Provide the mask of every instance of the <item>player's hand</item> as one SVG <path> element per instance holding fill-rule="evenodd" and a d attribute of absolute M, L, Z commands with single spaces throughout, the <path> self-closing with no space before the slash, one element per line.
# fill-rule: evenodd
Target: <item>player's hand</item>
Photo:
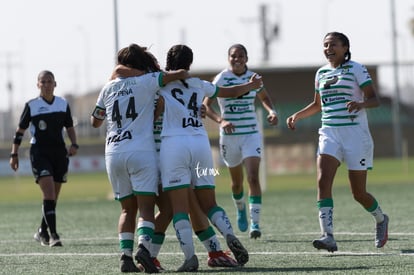
<path fill-rule="evenodd" d="M 144 71 L 133 68 L 131 68 L 121 64 L 115 66 L 114 70 L 111 75 L 110 80 L 113 80 L 118 77 L 129 77 L 140 76 L 146 73 Z"/>
<path fill-rule="evenodd" d="M 350 101 L 346 103 L 346 107 L 347 107 L 349 113 L 354 112 L 354 111 L 357 112 L 362 109 L 362 103 L 359 103 L 354 101 Z"/>
<path fill-rule="evenodd" d="M 278 117 L 276 113 L 274 112 L 270 112 L 267 117 L 267 120 L 270 125 L 276 126 L 278 123 Z"/>
<path fill-rule="evenodd" d="M 288 117 L 286 121 L 287 125 L 288 128 L 292 130 L 295 130 L 296 129 L 295 125 L 297 121 L 297 119 L 295 115 L 291 115 L 293 116 Z"/>
<path fill-rule="evenodd" d="M 189 72 L 187 70 L 183 69 L 178 69 L 177 72 L 179 72 L 180 76 L 181 76 L 180 79 L 185 79 L 183 80 L 190 78 L 191 76 Z"/>
<path fill-rule="evenodd" d="M 69 146 L 68 152 L 68 156 L 73 156 L 77 154 L 78 147 L 72 144 L 73 145 Z"/>
<path fill-rule="evenodd" d="M 235 127 L 231 122 L 224 120 L 222 120 L 220 124 L 220 127 L 223 128 L 223 129 L 226 134 L 230 134 L 234 132 L 235 131 Z"/>
<path fill-rule="evenodd" d="M 258 89 L 263 87 L 263 84 L 262 77 L 256 73 L 255 74 L 254 73 L 250 79 L 250 82 L 254 85 L 253 89 Z"/>
<path fill-rule="evenodd" d="M 202 103 L 200 110 L 200 114 L 201 118 L 204 118 L 202 119 L 206 118 L 207 109 L 205 105 L 203 104 Z"/>
<path fill-rule="evenodd" d="M 10 157 L 10 161 L 9 161 L 11 169 L 15 171 L 17 171 L 19 167 L 19 161 L 18 156 L 14 157 Z"/>

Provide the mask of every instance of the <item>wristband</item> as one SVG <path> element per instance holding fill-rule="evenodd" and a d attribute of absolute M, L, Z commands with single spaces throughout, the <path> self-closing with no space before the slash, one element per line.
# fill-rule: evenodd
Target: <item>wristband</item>
<path fill-rule="evenodd" d="M 18 157 L 18 154 L 16 153 L 11 153 L 10 156 L 10 158 L 14 158 Z"/>
<path fill-rule="evenodd" d="M 20 145 L 22 141 L 23 135 L 23 133 L 17 132 L 16 132 L 14 137 L 13 144 Z"/>
<path fill-rule="evenodd" d="M 270 115 L 274 114 L 273 115 L 277 116 L 277 112 L 275 110 L 271 110 L 269 113 Z"/>
<path fill-rule="evenodd" d="M 75 143 L 73 143 L 72 142 L 71 147 L 73 147 L 77 149 L 79 149 L 79 145 Z"/>

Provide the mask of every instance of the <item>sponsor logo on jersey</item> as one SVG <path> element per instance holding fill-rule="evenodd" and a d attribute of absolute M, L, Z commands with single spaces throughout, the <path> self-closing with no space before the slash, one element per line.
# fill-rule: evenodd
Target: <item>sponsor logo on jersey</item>
<path fill-rule="evenodd" d="M 231 105 L 229 108 L 230 112 L 242 112 L 249 111 L 250 109 L 250 107 L 248 106 L 237 106 Z"/>
<path fill-rule="evenodd" d="M 38 113 L 45 113 L 49 111 L 49 108 L 44 106 L 41 106 L 40 108 L 39 106 Z"/>
<path fill-rule="evenodd" d="M 204 125 L 199 120 L 192 117 L 187 117 L 189 118 L 183 118 L 182 121 L 182 128 L 193 127 L 197 127 L 195 128 L 201 127 Z"/>
<path fill-rule="evenodd" d="M 337 83 L 337 82 L 339 78 L 336 76 L 332 76 L 334 77 L 329 77 L 324 84 L 324 88 L 327 89 L 329 89 L 333 83 L 334 84 Z"/>
<path fill-rule="evenodd" d="M 323 98 L 323 103 L 331 103 L 333 102 L 346 100 L 346 97 L 344 96 L 336 96 L 334 97 L 329 97 Z"/>
<path fill-rule="evenodd" d="M 117 143 L 127 139 L 132 139 L 132 135 L 130 131 L 126 131 L 122 133 L 121 133 L 108 137 L 107 142 L 108 146 L 111 143 Z"/>

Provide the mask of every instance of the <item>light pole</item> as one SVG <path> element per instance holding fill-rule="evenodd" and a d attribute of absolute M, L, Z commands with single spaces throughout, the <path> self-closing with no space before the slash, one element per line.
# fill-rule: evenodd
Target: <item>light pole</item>
<path fill-rule="evenodd" d="M 395 157 L 400 158 L 402 157 L 402 139 L 401 135 L 400 114 L 400 102 L 399 79 L 399 67 L 397 49 L 397 38 L 398 40 L 396 27 L 395 6 L 395 0 L 390 0 L 391 22 L 392 40 L 392 57 L 394 84 L 394 91 L 395 93 L 392 101 L 393 127 L 394 145 Z"/>
<path fill-rule="evenodd" d="M 268 30 L 269 25 L 267 21 L 267 6 L 264 4 L 260 6 L 261 32 L 263 43 L 263 62 L 267 63 L 269 61 L 270 57 L 269 46 L 271 42 L 273 39 L 278 37 L 279 33 L 279 24 L 275 24 L 269 27 L 271 27 L 270 33 Z"/>
<path fill-rule="evenodd" d="M 117 0 L 113 0 L 114 16 L 114 31 L 115 49 L 115 58 L 116 56 L 119 50 L 119 40 L 118 23 L 118 2 Z M 115 59 L 115 63 L 116 63 L 116 59 Z"/>

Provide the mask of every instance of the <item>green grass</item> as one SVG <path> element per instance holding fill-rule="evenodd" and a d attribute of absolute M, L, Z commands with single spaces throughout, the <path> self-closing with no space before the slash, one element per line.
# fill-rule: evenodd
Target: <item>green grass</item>
<path fill-rule="evenodd" d="M 411 202 L 414 192 L 413 158 L 405 162 L 394 160 L 375 160 L 375 170 L 369 173 L 368 189 L 379 201 L 382 208 L 390 215 L 389 242 L 383 249 L 375 249 L 374 244 L 374 221 L 366 211 L 352 199 L 347 183 L 345 167 L 341 167 L 338 173 L 334 189 L 335 215 L 335 234 L 339 251 L 332 253 L 315 250 L 311 244 L 312 239 L 318 237 L 319 233 L 316 204 L 316 186 L 314 174 L 284 175 L 268 177 L 266 190 L 263 196 L 262 223 L 263 237 L 258 240 L 250 240 L 247 233 L 239 232 L 236 225 L 234 208 L 230 198 L 228 172 L 224 169 L 220 170 L 220 174 L 217 178 L 217 201 L 227 212 L 233 224 L 235 232 L 249 251 L 251 260 L 242 268 L 232 269 L 212 269 L 206 265 L 207 254 L 198 240 L 194 240 L 200 263 L 199 273 L 222 274 L 414 274 L 414 222 Z M 42 247 L 31 238 L 40 222 L 41 200 L 40 192 L 32 177 L 12 177 L 0 179 L 0 274 L 119 274 L 119 262 L 117 232 L 117 225 L 120 207 L 118 203 L 111 199 L 110 187 L 105 173 L 70 175 L 68 183 L 62 188 L 62 194 L 58 207 L 58 228 L 64 246 L 59 248 Z M 159 259 L 170 275 L 183 262 L 183 256 L 173 230 L 170 225 Z M 225 242 L 220 236 L 222 247 L 227 250 Z"/>

